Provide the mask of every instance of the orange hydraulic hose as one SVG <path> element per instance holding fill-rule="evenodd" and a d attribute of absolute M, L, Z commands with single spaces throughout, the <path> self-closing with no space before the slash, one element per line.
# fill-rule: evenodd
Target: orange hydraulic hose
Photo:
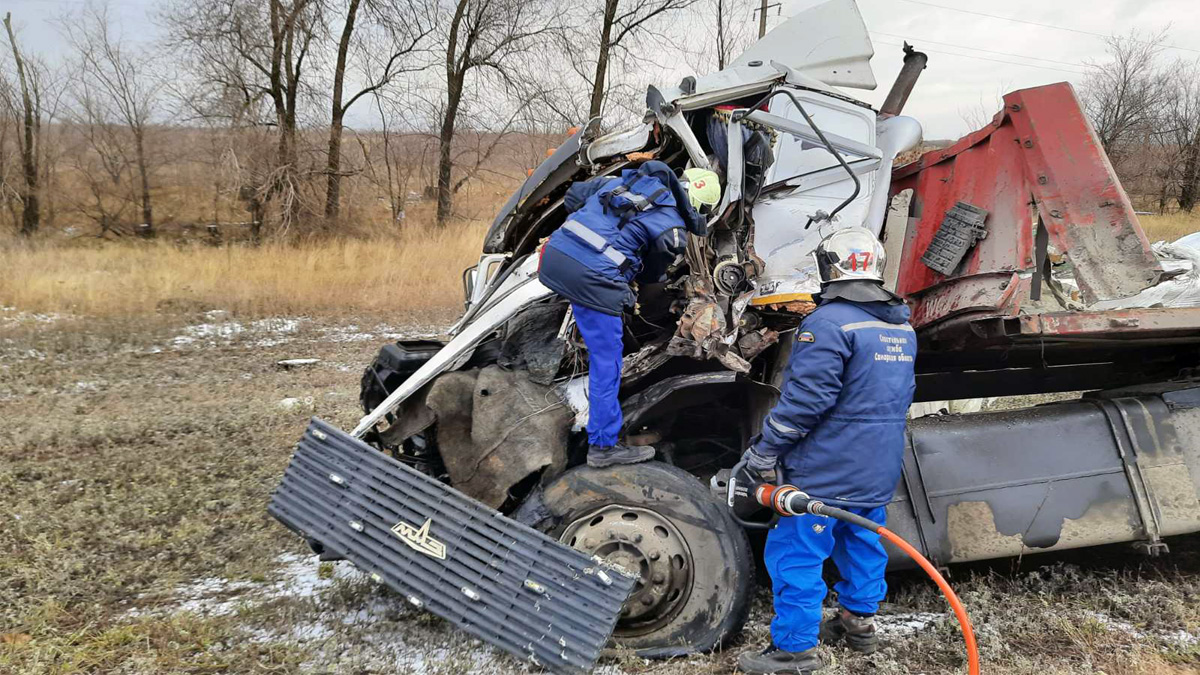
<path fill-rule="evenodd" d="M 919 552 L 911 545 L 893 532 L 882 526 L 875 531 L 880 535 L 898 547 L 921 566 L 924 571 L 935 581 L 951 606 L 960 624 L 964 638 L 968 659 L 968 672 L 972 675 L 978 675 L 980 671 L 978 652 L 974 632 L 966 611 L 955 592 L 934 566 Z"/>
<path fill-rule="evenodd" d="M 793 485 L 774 485 L 761 483 L 744 493 L 758 504 L 774 511 L 781 516 L 795 516 L 807 513 L 836 519 L 876 533 L 894 544 L 919 565 L 936 584 L 952 607 L 963 633 L 968 660 L 968 675 L 980 675 L 980 665 L 975 635 L 967 613 L 959 598 L 938 570 L 915 548 L 895 533 L 878 523 L 855 513 L 814 500 Z M 746 527 L 767 528 L 774 524 L 745 522 L 735 514 L 733 518 Z M 731 479 L 729 483 L 729 504 L 733 505 L 737 494 L 735 480 Z M 745 466 L 744 461 L 733 468 L 734 477 Z"/>

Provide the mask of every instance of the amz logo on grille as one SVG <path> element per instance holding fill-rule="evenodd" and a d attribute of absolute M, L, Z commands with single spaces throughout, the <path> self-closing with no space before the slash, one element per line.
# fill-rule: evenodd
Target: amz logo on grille
<path fill-rule="evenodd" d="M 408 546 L 419 552 L 442 560 L 446 559 L 446 546 L 428 535 L 432 521 L 432 518 L 426 520 L 420 528 L 416 528 L 408 523 L 401 521 L 391 528 L 391 532 L 403 541 Z"/>

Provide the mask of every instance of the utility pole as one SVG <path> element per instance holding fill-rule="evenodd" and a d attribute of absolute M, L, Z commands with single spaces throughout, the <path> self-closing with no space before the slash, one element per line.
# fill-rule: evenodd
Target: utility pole
<path fill-rule="evenodd" d="M 758 37 L 761 38 L 767 33 L 767 13 L 770 8 L 781 8 L 781 2 L 777 2 L 773 3 L 769 0 L 761 0 L 761 6 L 758 10 L 754 10 L 759 13 L 759 28 Z"/>

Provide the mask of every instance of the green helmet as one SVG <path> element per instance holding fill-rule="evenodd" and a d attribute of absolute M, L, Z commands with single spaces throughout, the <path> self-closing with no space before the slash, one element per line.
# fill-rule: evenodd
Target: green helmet
<path fill-rule="evenodd" d="M 699 168 L 688 168 L 683 173 L 683 181 L 686 187 L 691 205 L 698 212 L 704 214 L 710 213 L 721 201 L 721 189 L 718 175 L 711 170 Z"/>

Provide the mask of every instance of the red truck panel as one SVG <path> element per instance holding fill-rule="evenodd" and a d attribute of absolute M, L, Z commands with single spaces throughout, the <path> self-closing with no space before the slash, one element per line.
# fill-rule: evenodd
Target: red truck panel
<path fill-rule="evenodd" d="M 1133 209 L 1069 84 L 1060 83 L 1010 93 L 1004 97 L 1005 107 L 986 128 L 970 134 L 949 147 L 927 153 L 917 161 L 894 170 L 891 194 L 914 189 L 910 223 L 900 261 L 898 291 L 914 302 L 914 325 L 922 327 L 968 311 L 1008 315 L 1017 314 L 1028 297 L 1028 275 L 1019 283 L 1013 272 L 1031 272 L 1035 265 L 1034 232 L 1040 215 L 1055 249 L 1071 261 L 1084 303 L 1133 295 L 1157 282 L 1162 271 L 1135 217 Z M 977 243 L 949 278 L 925 266 L 921 259 L 948 211 L 959 200 L 988 210 L 987 237 Z"/>

